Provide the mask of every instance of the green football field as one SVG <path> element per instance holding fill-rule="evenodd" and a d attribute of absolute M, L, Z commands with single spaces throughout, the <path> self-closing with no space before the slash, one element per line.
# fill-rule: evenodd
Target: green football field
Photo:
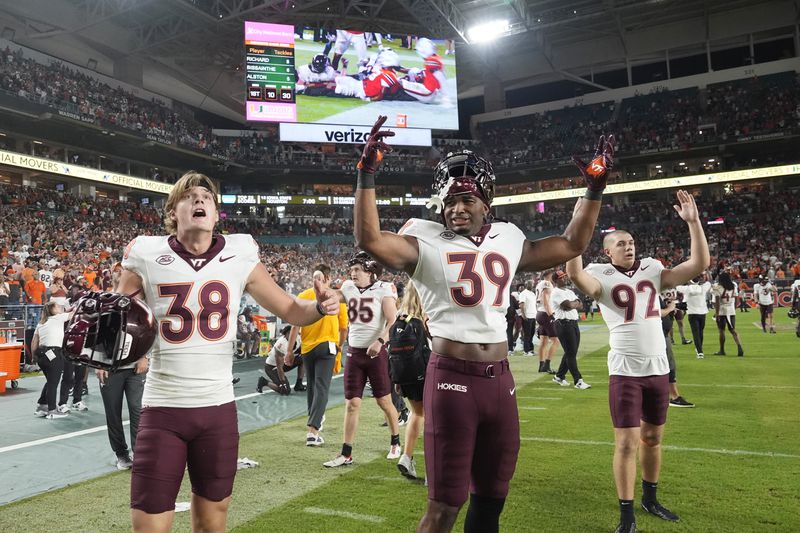
<path fill-rule="evenodd" d="M 778 335 L 763 334 L 755 324 L 759 316 L 753 312 L 737 316 L 746 354 L 745 358 L 711 356 L 717 349 L 716 330 L 708 320 L 704 360 L 697 360 L 692 346 L 675 345 L 680 393 L 698 406 L 694 409 L 670 409 L 664 443 L 663 469 L 659 492 L 661 502 L 681 516 L 681 523 L 667 523 L 637 511 L 640 532 L 800 532 L 800 434 L 797 397 L 800 392 L 800 343 L 784 309 L 778 309 Z M 304 447 L 304 417 L 242 435 L 239 455 L 261 462 L 261 467 L 238 472 L 228 526 L 236 532 L 380 532 L 413 531 L 426 505 L 426 487 L 401 478 L 393 462 L 385 459 L 389 439 L 374 402 L 368 399 L 363 406 L 353 465 L 329 471 L 320 464 L 336 455 L 340 446 L 343 406 L 328 410 L 324 447 Z M 618 509 L 611 472 L 613 434 L 608 413 L 605 359 L 607 331 L 599 316 L 585 323 L 579 367 L 593 388 L 585 391 L 554 385 L 549 376 L 536 373 L 534 358 L 512 357 L 520 411 L 522 448 L 501 524 L 503 532 L 561 531 L 611 532 L 617 523 Z M 0 507 L 2 532 L 76 531 L 127 531 L 130 527 L 128 506 L 129 472 L 120 472 Z M 189 531 L 189 515 L 185 512 L 176 514 L 175 531 Z M 186 481 L 178 501 L 189 500 Z M 463 510 L 455 531 L 463 529 Z M 729 336 L 727 353 L 736 352 Z M 417 453 L 418 471 L 424 459 Z"/>
<path fill-rule="evenodd" d="M 302 95 L 297 95 L 297 122 L 323 122 L 327 118 L 342 112 L 367 105 L 370 103 L 354 98 L 343 98 L 319 96 L 310 97 Z M 317 43 L 307 39 L 296 42 L 295 57 L 295 62 L 297 66 L 310 63 L 312 58 L 323 51 L 324 43 Z M 401 48 L 399 39 L 390 40 L 384 39 L 382 46 L 388 47 L 397 52 L 404 67 L 413 67 L 422 68 L 423 60 L 415 51 Z M 443 47 L 439 45 L 439 52 L 445 64 L 444 71 L 448 79 L 456 80 L 456 66 L 454 56 L 445 56 Z M 352 46 L 345 53 L 343 57 L 349 60 L 348 74 L 355 74 L 357 70 L 358 56 Z M 378 52 L 378 45 L 373 45 L 367 49 L 369 56 Z M 334 53 L 332 49 L 328 56 L 333 60 Z"/>

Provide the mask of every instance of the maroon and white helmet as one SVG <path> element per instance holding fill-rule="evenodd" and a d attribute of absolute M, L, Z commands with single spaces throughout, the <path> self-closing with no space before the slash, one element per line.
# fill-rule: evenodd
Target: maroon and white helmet
<path fill-rule="evenodd" d="M 67 325 L 63 347 L 65 356 L 74 362 L 96 368 L 107 370 L 113 370 L 135 362 L 147 353 L 153 345 L 157 332 L 156 323 L 152 312 L 142 300 L 120 294 L 108 292 L 91 292 L 79 299 L 73 316 Z"/>
<path fill-rule="evenodd" d="M 433 208 L 438 214 L 443 212 L 444 202 L 447 197 L 463 194 L 471 194 L 480 198 L 490 208 L 494 197 L 494 190 L 496 178 L 491 163 L 468 149 L 449 153 L 439 163 L 434 170 L 433 185 L 432 183 L 433 196 L 427 204 L 427 208 Z"/>
<path fill-rule="evenodd" d="M 364 270 L 372 274 L 379 279 L 383 272 L 383 266 L 375 260 L 366 252 L 362 251 L 358 251 L 348 262 L 348 267 L 351 267 L 355 265 L 361 265 Z"/>

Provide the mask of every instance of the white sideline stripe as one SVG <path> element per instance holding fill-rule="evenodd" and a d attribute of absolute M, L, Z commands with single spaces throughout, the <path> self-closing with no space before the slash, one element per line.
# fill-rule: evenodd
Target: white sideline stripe
<path fill-rule="evenodd" d="M 518 396 L 519 399 L 526 399 L 547 400 L 563 400 L 563 398 L 557 397 L 534 396 Z"/>
<path fill-rule="evenodd" d="M 25 442 L 0 448 L 0 453 L 3 453 L 63 440 L 107 430 L 107 425 L 103 425 L 78 431 L 67 433 L 60 435 Z M 266 394 L 275 393 L 270 388 L 262 393 L 255 392 L 235 397 L 235 401 L 246 399 L 259 396 Z M 343 377 L 343 373 L 332 377 L 332 379 L 339 379 Z M 123 426 L 129 425 L 130 422 L 127 420 L 123 422 Z"/>
<path fill-rule="evenodd" d="M 381 481 L 396 482 L 405 482 L 408 480 L 398 473 L 398 476 L 394 477 L 386 476 L 367 476 L 366 479 L 369 480 Z"/>
<path fill-rule="evenodd" d="M 721 388 L 742 388 L 765 389 L 800 389 L 800 386 L 795 386 L 787 385 L 783 386 L 779 385 L 758 385 L 740 384 L 742 385 L 734 384 L 686 384 L 681 382 L 679 385 L 682 387 L 698 387 Z"/>
<path fill-rule="evenodd" d="M 535 407 L 525 406 L 521 406 L 517 408 L 521 410 L 545 410 L 548 408 L 542 407 Z"/>
<path fill-rule="evenodd" d="M 750 456 L 800 459 L 800 455 L 782 453 L 778 452 L 766 452 L 743 450 L 715 449 L 692 447 L 684 447 L 672 445 L 661 445 L 662 449 L 673 451 L 686 452 L 696 452 L 729 455 Z M 549 443 L 570 444 L 597 446 L 605 446 L 614 447 L 614 442 L 583 440 L 563 439 L 534 437 L 522 437 L 521 440 L 526 441 L 545 442 Z"/>
<path fill-rule="evenodd" d="M 0 448 L 0 453 L 3 453 L 49 443 L 94 433 L 107 430 L 107 425 L 96 427 L 69 433 L 35 440 L 21 443 Z M 131 423 L 127 420 L 123 422 L 123 426 L 128 425 Z"/>
<path fill-rule="evenodd" d="M 386 521 L 385 517 L 373 515 L 368 515 L 338 510 L 315 507 L 307 507 L 302 510 L 307 513 L 329 516 L 336 516 L 374 523 L 382 523 Z"/>

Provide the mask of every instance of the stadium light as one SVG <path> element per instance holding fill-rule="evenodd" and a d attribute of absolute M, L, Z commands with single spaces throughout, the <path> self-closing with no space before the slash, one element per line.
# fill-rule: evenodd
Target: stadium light
<path fill-rule="evenodd" d="M 483 43 L 491 41 L 499 37 L 510 28 L 508 20 L 495 20 L 489 22 L 477 25 L 472 27 L 467 31 L 468 37 L 471 43 Z"/>

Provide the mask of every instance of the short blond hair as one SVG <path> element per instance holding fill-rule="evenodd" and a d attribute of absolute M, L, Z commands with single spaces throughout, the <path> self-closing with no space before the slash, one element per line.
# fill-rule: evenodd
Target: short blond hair
<path fill-rule="evenodd" d="M 218 199 L 219 191 L 215 182 L 207 176 L 194 170 L 190 170 L 183 175 L 174 185 L 167 199 L 164 209 L 164 224 L 166 229 L 169 234 L 173 235 L 177 233 L 177 225 L 170 217 L 170 213 L 174 211 L 176 205 L 186 191 L 197 186 L 206 188 L 211 192 L 217 211 L 219 211 L 219 206 Z"/>

